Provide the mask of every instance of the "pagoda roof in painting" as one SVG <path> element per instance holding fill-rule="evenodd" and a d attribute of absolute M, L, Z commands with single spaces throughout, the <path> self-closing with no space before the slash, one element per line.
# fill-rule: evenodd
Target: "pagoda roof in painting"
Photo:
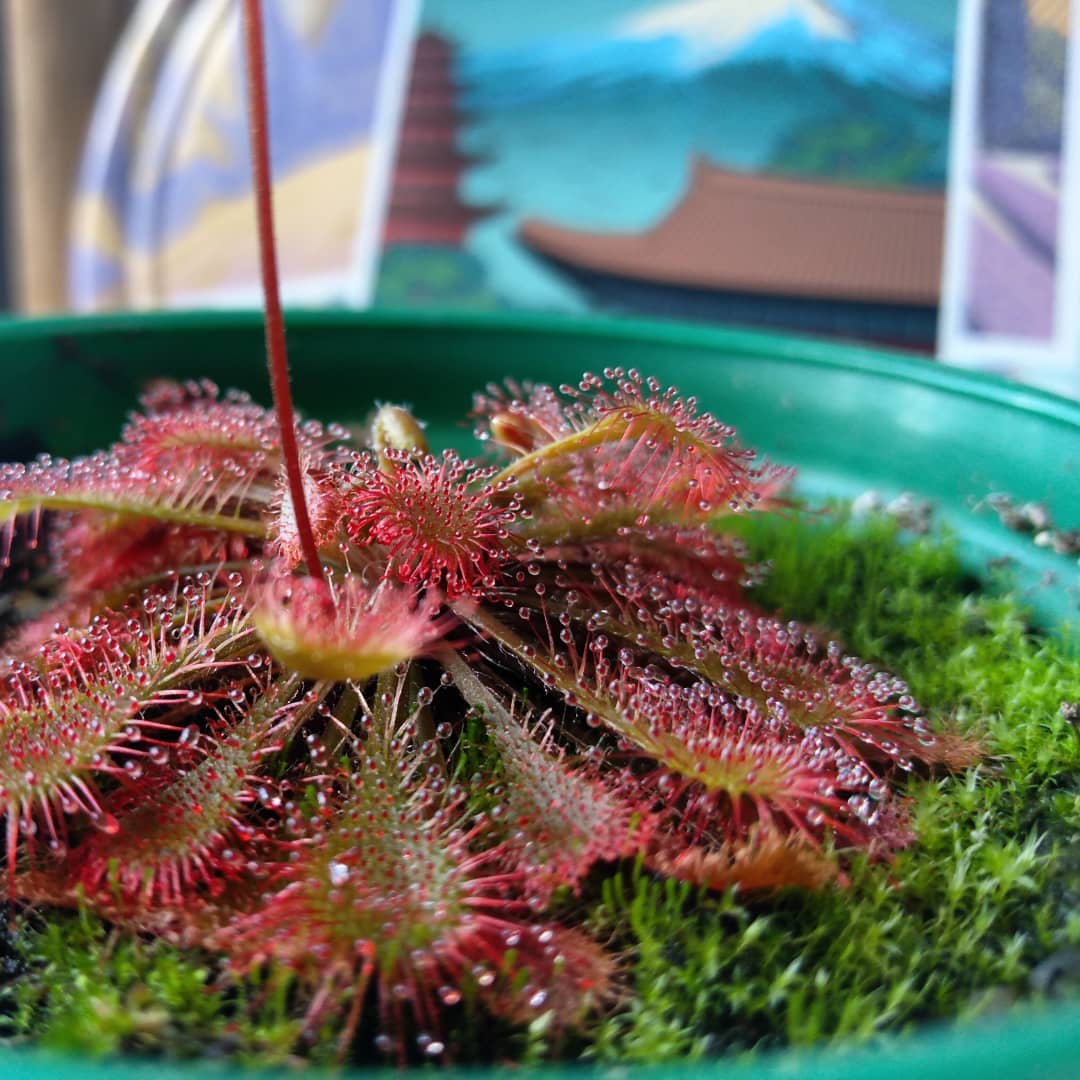
<path fill-rule="evenodd" d="M 943 192 L 847 185 L 725 170 L 701 158 L 695 160 L 687 192 L 674 208 L 652 228 L 636 233 L 587 232 L 533 219 L 520 224 L 521 240 L 544 256 L 575 267 L 631 279 L 712 290 L 911 305 L 937 305 L 940 293 L 945 206 Z"/>

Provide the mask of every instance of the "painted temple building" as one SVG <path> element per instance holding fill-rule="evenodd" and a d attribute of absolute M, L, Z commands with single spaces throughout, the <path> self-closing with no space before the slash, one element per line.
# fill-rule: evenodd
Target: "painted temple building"
<path fill-rule="evenodd" d="M 819 334 L 861 338 L 918 349 L 933 347 L 941 282 L 945 203 L 943 192 L 868 187 L 731 171 L 698 157 L 683 197 L 659 224 L 639 233 L 586 232 L 534 219 L 521 223 L 518 234 L 525 245 L 574 280 L 598 307 L 667 317 L 759 325 Z"/>
<path fill-rule="evenodd" d="M 457 137 L 463 118 L 459 105 L 452 44 L 442 36 L 428 32 L 417 38 L 404 108 L 383 241 L 386 247 L 405 244 L 460 247 L 469 226 L 491 213 L 489 208 L 468 206 L 457 195 L 461 174 L 479 160 L 457 148 Z"/>

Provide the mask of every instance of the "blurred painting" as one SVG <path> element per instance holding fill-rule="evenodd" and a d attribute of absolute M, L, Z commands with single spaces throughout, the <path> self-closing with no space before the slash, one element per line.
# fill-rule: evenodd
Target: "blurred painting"
<path fill-rule="evenodd" d="M 1073 393 L 1079 392 L 1080 339 L 1075 304 L 1080 239 L 1069 223 L 1076 215 L 1076 146 L 1066 136 L 1080 121 L 1069 46 L 1070 27 L 1075 15 L 1068 0 L 968 0 L 962 10 L 950 192 L 950 222 L 946 280 L 941 329 L 941 352 L 945 358 L 1036 381 Z"/>
<path fill-rule="evenodd" d="M 938 321 L 957 0 L 425 0 L 266 0 L 278 225 L 287 300 L 304 303 L 638 315 L 753 325 L 933 350 Z M 229 0 L 142 0 L 100 98 L 76 205 L 71 294 L 80 308 L 255 302 L 254 246 L 236 6 Z"/>
<path fill-rule="evenodd" d="M 115 54 L 93 118 L 75 205 L 69 287 L 74 306 L 85 311 L 109 307 L 173 307 L 256 304 L 260 296 L 240 33 L 240 5 L 229 0 L 142 0 Z M 418 0 L 267 0 L 264 11 L 277 234 L 285 300 L 296 303 L 364 305 L 370 298 L 381 238 L 402 95 L 409 68 Z"/>
<path fill-rule="evenodd" d="M 754 324 L 933 348 L 939 302 L 955 6 L 952 0 L 547 0 L 539 5 L 487 0 L 424 0 L 416 58 L 407 93 L 376 298 L 380 303 L 648 315 Z"/>

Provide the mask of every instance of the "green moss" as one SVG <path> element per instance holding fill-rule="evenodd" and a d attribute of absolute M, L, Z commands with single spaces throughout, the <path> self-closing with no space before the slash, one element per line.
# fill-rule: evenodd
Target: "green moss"
<path fill-rule="evenodd" d="M 14 932 L 16 947 L 27 967 L 24 973 L 0 993 L 0 1029 L 7 1044 L 29 1042 L 52 1051 L 80 1056 L 109 1056 L 124 1053 L 155 1053 L 177 1058 L 229 1056 L 245 1064 L 271 1065 L 288 1062 L 299 1032 L 299 1023 L 290 1013 L 287 981 L 283 978 L 260 985 L 248 984 L 242 998 L 236 987 L 218 986 L 212 961 L 195 951 L 182 952 L 159 939 L 148 940 L 107 930 L 98 918 L 83 914 L 53 913 L 42 926 L 19 926 Z"/>
<path fill-rule="evenodd" d="M 1080 737 L 1059 706 L 1080 696 L 1080 662 L 1064 643 L 1032 633 L 1016 600 L 976 594 L 949 541 L 901 538 L 888 520 L 850 523 L 843 516 L 816 520 L 762 520 L 742 530 L 756 556 L 768 555 L 775 568 L 756 598 L 764 606 L 834 631 L 852 650 L 901 674 L 935 715 L 984 738 L 988 757 L 964 776 L 909 781 L 919 840 L 889 867 L 855 865 L 848 888 L 809 894 L 792 891 L 767 903 L 708 897 L 635 871 L 609 881 L 593 914 L 596 927 L 616 936 L 626 949 L 635 994 L 628 1009 L 600 1026 L 591 1054 L 604 1060 L 693 1060 L 712 1053 L 844 1039 L 869 1040 L 938 1017 L 969 1017 L 1030 995 L 1034 967 L 1060 949 L 1080 943 L 1080 846 Z"/>
<path fill-rule="evenodd" d="M 889 866 L 854 865 L 849 888 L 752 901 L 731 893 L 713 897 L 633 867 L 594 876 L 584 896 L 562 901 L 621 951 L 629 990 L 624 1008 L 589 1028 L 589 1045 L 551 1045 L 543 1028 L 517 1033 L 467 1017 L 455 1040 L 460 1061 L 581 1054 L 604 1061 L 681 1061 L 772 1046 L 889 1038 L 933 1017 L 970 1017 L 1035 994 L 1030 975 L 1045 958 L 1080 941 L 1080 735 L 1059 706 L 1080 699 L 1080 660 L 1067 643 L 1031 632 L 1016 599 L 979 593 L 946 539 L 901 537 L 887 520 L 852 523 L 836 517 L 754 521 L 743 528 L 756 557 L 770 557 L 774 572 L 756 594 L 759 604 L 833 631 L 852 650 L 902 675 L 934 715 L 984 739 L 987 754 L 981 765 L 958 777 L 909 779 L 919 841 Z M 173 1056 L 227 1054 L 263 1064 L 287 1060 L 299 1031 L 285 982 L 239 988 L 220 983 L 207 957 L 108 932 L 89 918 L 58 916 L 24 936 L 20 952 L 30 960 L 30 971 L 9 986 L 0 1008 L 8 1035 L 76 1053 L 160 1052 Z M 476 740 L 474 751 L 462 755 L 464 773 L 490 766 L 476 718 L 465 721 L 462 738 Z"/>

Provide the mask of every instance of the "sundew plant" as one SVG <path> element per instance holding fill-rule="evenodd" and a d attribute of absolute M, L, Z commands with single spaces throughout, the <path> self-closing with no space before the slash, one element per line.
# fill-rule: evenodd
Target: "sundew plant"
<path fill-rule="evenodd" d="M 475 395 L 476 457 L 429 448 L 421 421 L 399 406 L 378 407 L 362 435 L 292 417 L 273 259 L 258 0 L 245 3 L 274 410 L 205 382 L 154 385 L 111 448 L 75 461 L 48 459 L 0 468 L 0 516 L 6 553 L 43 543 L 57 586 L 45 611 L 17 626 L 6 641 L 0 695 L 0 814 L 5 891 L 12 906 L 89 912 L 119 930 L 216 957 L 223 977 L 264 999 L 283 972 L 298 1048 L 331 1037 L 341 1059 L 375 1050 L 399 1061 L 453 1057 L 456 1021 L 466 1010 L 553 1038 L 624 1014 L 632 962 L 618 950 L 618 890 L 590 918 L 575 899 L 634 864 L 636 879 L 715 896 L 767 897 L 783 889 L 840 895 L 853 876 L 894 890 L 891 863 L 919 845 L 919 805 L 907 783 L 965 769 L 982 757 L 979 745 L 927 716 L 903 680 L 806 624 L 775 616 L 752 592 L 768 572 L 736 534 L 748 520 L 789 513 L 789 470 L 762 461 L 696 401 L 630 369 L 583 375 L 575 385 L 503 384 Z"/>
<path fill-rule="evenodd" d="M 690 401 L 631 372 L 613 371 L 558 390 L 540 385 L 478 394 L 475 413 L 487 464 L 428 451 L 418 422 L 396 406 L 377 411 L 364 444 L 307 421 L 296 442 L 318 573 L 308 571 L 276 415 L 204 383 L 156 387 L 112 448 L 84 459 L 4 467 L 0 475 L 7 542 L 27 543 L 44 527 L 52 566 L 64 582 L 46 611 L 20 626 L 8 642 L 0 703 L 0 784 L 7 894 L 16 900 L 91 908 L 113 923 L 218 951 L 238 977 L 283 964 L 303 989 L 310 1032 L 340 1012 L 342 1053 L 350 1048 L 369 996 L 379 1019 L 363 1036 L 399 1053 L 409 1032 L 434 1057 L 443 1052 L 445 1015 L 467 995 L 516 1023 L 549 1014 L 555 1027 L 577 1024 L 617 995 L 616 961 L 597 941 L 549 909 L 599 865 L 635 857 L 657 873 L 722 891 L 841 883 L 854 853 L 883 862 L 914 840 L 908 805 L 893 782 L 916 768 L 963 766 L 974 754 L 967 742 L 932 727 L 902 682 L 803 626 L 760 611 L 744 590 L 761 572 L 721 523 L 775 506 L 786 471 L 753 463 L 728 429 Z"/>

